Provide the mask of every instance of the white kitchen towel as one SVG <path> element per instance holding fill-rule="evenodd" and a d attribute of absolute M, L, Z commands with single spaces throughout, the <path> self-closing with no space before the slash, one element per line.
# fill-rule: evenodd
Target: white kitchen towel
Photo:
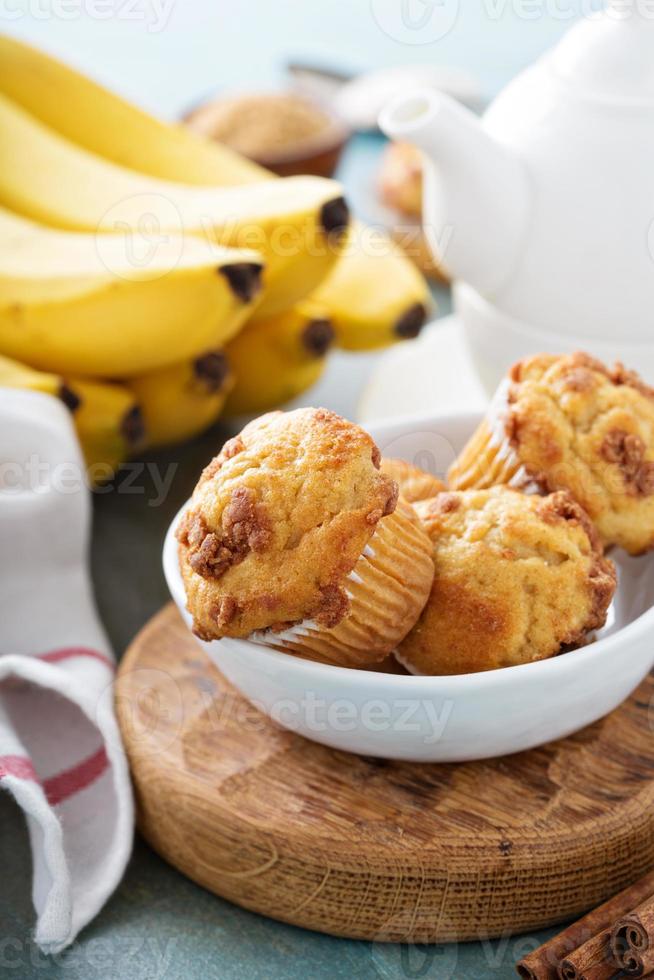
<path fill-rule="evenodd" d="M 26 815 L 33 860 L 33 899 L 37 916 L 35 940 L 46 953 L 64 949 L 100 909 L 121 878 L 131 850 L 133 831 L 133 805 L 127 765 L 113 711 L 112 688 L 115 662 L 96 613 L 88 571 L 90 496 L 84 480 L 84 466 L 68 409 L 55 398 L 39 393 L 0 388 L 0 788 L 10 792 Z"/>

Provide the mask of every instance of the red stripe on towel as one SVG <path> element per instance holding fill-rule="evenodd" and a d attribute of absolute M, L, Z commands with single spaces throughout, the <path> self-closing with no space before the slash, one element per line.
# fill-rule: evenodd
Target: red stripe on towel
<path fill-rule="evenodd" d="M 39 781 L 30 759 L 23 756 L 11 755 L 0 756 L 0 779 L 7 776 L 11 776 L 22 779 L 32 781 Z"/>
<path fill-rule="evenodd" d="M 75 657 L 88 657 L 98 660 L 113 670 L 115 665 L 112 660 L 104 654 L 91 648 L 79 647 L 70 647 L 44 653 L 38 655 L 38 659 L 42 660 L 49 663 L 57 663 Z"/>
<path fill-rule="evenodd" d="M 43 789 L 50 805 L 54 806 L 64 801 L 90 785 L 101 776 L 108 767 L 109 763 L 104 746 L 95 753 L 73 767 L 43 781 Z"/>
<path fill-rule="evenodd" d="M 104 745 L 99 750 L 76 765 L 43 781 L 43 789 L 49 804 L 55 806 L 91 785 L 105 772 L 109 764 Z M 9 776 L 33 782 L 40 782 L 30 759 L 16 755 L 0 756 L 0 779 Z"/>

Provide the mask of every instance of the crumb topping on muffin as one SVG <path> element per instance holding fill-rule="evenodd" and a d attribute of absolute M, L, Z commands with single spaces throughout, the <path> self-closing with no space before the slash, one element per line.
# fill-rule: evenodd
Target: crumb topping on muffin
<path fill-rule="evenodd" d="M 580 352 L 567 356 L 539 355 L 522 360 L 511 369 L 502 418 L 505 438 L 520 463 L 523 485 L 534 484 L 541 492 L 568 489 L 597 524 L 605 544 L 619 544 L 632 554 L 644 552 L 654 546 L 654 390 L 620 363 L 611 370 L 591 356 Z"/>
<path fill-rule="evenodd" d="M 600 446 L 600 454 L 606 461 L 614 464 L 622 471 L 627 492 L 636 496 L 649 496 L 654 494 L 654 461 L 645 460 L 646 445 L 640 436 L 620 429 L 611 429 L 606 435 Z"/>
<path fill-rule="evenodd" d="M 252 422 L 234 439 L 228 441 L 215 459 L 203 471 L 187 511 L 178 527 L 180 564 L 196 632 L 202 637 L 246 636 L 257 630 L 283 629 L 307 619 L 332 628 L 347 614 L 350 602 L 345 582 L 380 521 L 394 511 L 398 496 L 397 484 L 380 470 L 380 454 L 371 437 L 359 427 L 324 409 L 301 409 L 290 413 L 272 412 Z"/>
<path fill-rule="evenodd" d="M 224 509 L 221 524 L 221 534 L 212 531 L 199 511 L 191 511 L 185 515 L 178 530 L 178 539 L 189 547 L 189 564 L 194 571 L 206 578 L 219 578 L 233 565 L 243 560 L 250 551 L 259 552 L 264 551 L 271 539 L 271 531 L 268 516 L 262 506 L 257 504 L 254 492 L 249 487 L 236 487 L 232 492 L 230 501 Z"/>
<path fill-rule="evenodd" d="M 435 576 L 431 594 L 420 618 L 399 649 L 400 659 L 417 672 L 433 674 L 463 673 L 514 665 L 547 658 L 567 648 L 585 643 L 591 633 L 602 626 L 617 583 L 614 566 L 603 554 L 601 540 L 589 517 L 567 492 L 560 491 L 544 497 L 526 495 L 502 485 L 491 489 L 447 492 L 415 505 L 434 547 Z"/>
<path fill-rule="evenodd" d="M 411 503 L 429 498 L 445 489 L 445 484 L 436 477 L 415 465 L 410 464 L 401 459 L 384 457 L 381 461 L 381 471 L 398 483 L 400 494 L 407 502 Z"/>

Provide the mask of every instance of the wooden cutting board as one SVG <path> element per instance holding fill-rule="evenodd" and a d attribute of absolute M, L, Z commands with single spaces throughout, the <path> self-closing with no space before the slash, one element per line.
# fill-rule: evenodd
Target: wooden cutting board
<path fill-rule="evenodd" d="M 476 763 L 429 765 L 390 762 L 333 751 L 281 729 L 255 710 L 226 682 L 188 632 L 172 604 L 155 616 L 136 638 L 120 664 L 116 704 L 136 786 L 140 831 L 162 856 L 201 885 L 238 904 L 277 919 L 340 936 L 393 941 L 467 940 L 536 929 L 570 918 L 603 901 L 654 866 L 654 685 L 651 676 L 617 712 L 571 738 L 516 756 Z"/>

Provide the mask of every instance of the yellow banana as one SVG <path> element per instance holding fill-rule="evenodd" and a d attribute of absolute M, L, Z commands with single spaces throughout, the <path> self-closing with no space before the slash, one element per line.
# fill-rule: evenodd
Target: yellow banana
<path fill-rule="evenodd" d="M 133 394 L 121 385 L 66 378 L 54 373 L 37 371 L 17 361 L 0 355 L 0 387 L 17 387 L 41 392 L 60 398 L 71 411 L 85 459 L 89 481 L 95 485 L 112 478 L 120 464 L 143 443 L 143 420 Z"/>
<path fill-rule="evenodd" d="M 307 302 L 274 317 L 251 320 L 227 346 L 226 352 L 236 380 L 235 385 L 227 400 L 225 411 L 228 415 L 262 412 L 282 404 L 297 396 L 315 383 L 323 373 L 326 362 L 326 355 L 333 342 L 333 328 L 323 309 Z"/>
<path fill-rule="evenodd" d="M 274 177 L 269 172 L 220 144 L 202 139 L 189 130 L 158 120 L 55 59 L 12 38 L 0 37 L 0 90 L 42 121 L 76 144 L 111 161 L 155 177 L 190 184 L 226 186 L 243 184 Z M 355 221 L 352 228 L 352 241 L 328 278 L 319 287 L 317 301 L 324 304 L 335 325 L 338 344 L 350 349 L 381 346 L 417 329 L 423 307 L 428 310 L 432 302 L 426 280 L 390 238 L 375 228 L 374 247 L 367 247 L 365 227 Z"/>
<path fill-rule="evenodd" d="M 145 432 L 142 414 L 132 392 L 123 385 L 70 378 L 66 380 L 65 388 L 77 403 L 73 408 L 73 416 L 80 443 L 84 453 L 89 481 L 94 485 L 105 482 L 113 477 L 116 471 L 129 455 L 141 448 L 145 441 Z"/>
<path fill-rule="evenodd" d="M 26 389 L 44 393 L 57 397 L 61 397 L 67 404 L 71 404 L 71 398 L 67 392 L 62 378 L 55 374 L 37 371 L 30 367 L 5 356 L 0 355 L 0 387 L 6 387 Z"/>
<path fill-rule="evenodd" d="M 149 239 L 171 233 L 192 234 L 224 246 L 255 248 L 265 256 L 261 311 L 271 313 L 289 307 L 317 286 L 334 264 L 345 241 L 349 215 L 341 187 L 331 180 L 313 177 L 296 177 L 229 188 L 193 187 L 145 176 L 110 163 L 68 141 L 0 94 L 0 199 L 5 206 L 33 219 L 58 228 L 94 232 L 113 232 L 126 228 Z"/>
<path fill-rule="evenodd" d="M 0 351 L 43 370 L 95 376 L 120 377 L 152 369 L 196 355 L 235 334 L 252 309 L 259 286 L 261 266 L 257 253 L 220 248 L 190 236 L 162 240 L 148 261 L 138 266 L 130 259 L 130 241 L 120 234 L 97 237 L 89 234 L 56 231 L 28 221 L 0 208 Z"/>
<path fill-rule="evenodd" d="M 86 76 L 45 53 L 7 35 L 0 35 L 0 91 L 48 126 L 72 142 L 119 165 L 158 178 L 196 185 L 237 185 L 272 178 L 272 174 L 225 147 L 199 137 L 183 126 L 169 124 L 152 116 L 96 83 Z"/>
<path fill-rule="evenodd" d="M 374 255 L 367 253 L 365 244 L 366 230 L 357 223 L 352 230 L 352 236 L 363 236 L 363 241 L 348 246 L 349 252 L 337 263 L 332 271 L 311 295 L 310 300 L 326 308 L 334 327 L 337 345 L 348 350 L 362 350 L 382 347 L 397 341 L 416 337 L 425 322 L 432 303 L 430 292 L 424 276 L 390 239 L 375 232 Z"/>
<path fill-rule="evenodd" d="M 133 378 L 127 383 L 142 410 L 149 448 L 185 440 L 199 434 L 215 422 L 220 415 L 233 382 L 227 358 L 221 350 L 210 351 L 199 357 Z"/>

